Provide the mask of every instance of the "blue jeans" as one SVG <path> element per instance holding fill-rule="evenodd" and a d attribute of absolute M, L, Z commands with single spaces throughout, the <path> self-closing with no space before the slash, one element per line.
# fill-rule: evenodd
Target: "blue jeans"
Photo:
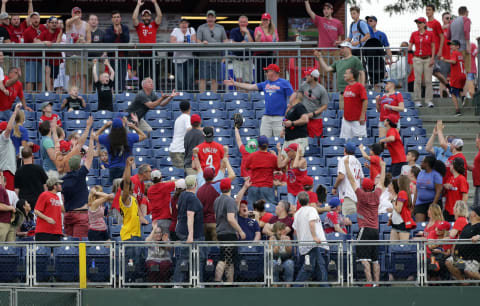
<path fill-rule="evenodd" d="M 289 203 L 292 205 L 296 206 L 297 200 L 297 196 L 292 195 L 294 194 L 288 193 L 287 198 Z"/>
<path fill-rule="evenodd" d="M 185 282 L 185 278 L 190 270 L 193 269 L 193 262 L 190 262 L 189 257 L 190 253 L 190 249 L 186 246 L 182 246 L 180 247 L 175 247 L 175 268 L 173 276 L 173 281 L 176 283 L 181 283 Z M 206 248 L 202 247 L 199 251 L 200 260 L 200 281 L 203 281 L 203 274 L 206 257 Z M 180 241 L 185 242 L 187 237 L 183 235 L 176 233 L 179 242 Z M 188 271 L 181 271 L 183 265 L 188 264 Z M 205 239 L 204 237 L 194 240 L 196 241 L 204 241 Z"/>
<path fill-rule="evenodd" d="M 110 167 L 109 170 L 109 180 L 112 185 L 114 180 L 118 178 L 122 178 L 124 170 L 124 168 L 120 167 Z"/>
<path fill-rule="evenodd" d="M 253 187 L 253 186 L 248 189 L 248 197 L 247 195 L 248 204 L 251 205 L 257 201 L 263 199 L 268 203 L 270 203 L 276 205 L 277 203 L 274 192 L 274 189 L 270 187 Z"/>
<path fill-rule="evenodd" d="M 276 260 L 274 262 L 274 267 L 273 278 L 274 282 L 279 282 L 280 280 L 280 275 L 282 275 L 282 280 L 285 282 L 293 282 L 294 276 L 294 262 L 292 259 L 288 259 L 280 263 Z M 281 270 L 280 265 L 283 269 L 284 270 L 280 271 Z"/>
<path fill-rule="evenodd" d="M 176 87 L 178 91 L 194 90 L 194 60 L 192 59 L 188 59 L 187 61 L 183 63 L 179 63 L 175 64 L 175 78 L 177 83 Z"/>
<path fill-rule="evenodd" d="M 327 268 L 328 260 L 328 251 L 323 248 L 319 247 L 314 247 L 306 254 L 302 256 L 303 263 L 301 268 L 297 275 L 296 282 L 304 282 L 312 278 L 319 282 L 324 282 L 328 281 L 328 272 Z M 309 254 L 311 268 L 308 272 L 306 269 L 305 262 L 305 256 Z M 324 286 L 329 286 L 327 285 L 321 285 Z"/>

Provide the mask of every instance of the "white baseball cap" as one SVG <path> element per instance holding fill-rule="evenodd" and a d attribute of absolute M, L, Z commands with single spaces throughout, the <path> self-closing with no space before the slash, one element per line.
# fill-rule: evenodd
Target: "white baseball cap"
<path fill-rule="evenodd" d="M 352 45 L 349 41 L 345 41 L 343 42 L 338 46 L 341 47 L 347 47 L 351 49 L 352 49 Z"/>
<path fill-rule="evenodd" d="M 318 78 L 320 75 L 319 71 L 317 70 L 319 69 L 314 69 L 314 70 L 310 72 L 310 75 L 313 77 Z"/>
<path fill-rule="evenodd" d="M 161 176 L 161 171 L 159 170 L 153 170 L 151 173 L 151 179 L 160 179 L 162 175 Z"/>

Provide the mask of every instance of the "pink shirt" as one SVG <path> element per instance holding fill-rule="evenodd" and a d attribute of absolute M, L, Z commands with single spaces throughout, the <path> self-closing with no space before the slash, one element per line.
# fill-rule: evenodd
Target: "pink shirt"
<path fill-rule="evenodd" d="M 261 27 L 262 26 L 259 26 L 255 28 L 254 35 L 256 37 L 258 33 L 261 33 L 261 42 L 278 42 L 279 40 L 279 38 L 277 30 L 276 29 L 274 35 L 266 35 L 266 34 Z M 275 37 L 275 41 L 274 39 Z"/>
<path fill-rule="evenodd" d="M 90 230 L 101 231 L 105 231 L 108 229 L 107 228 L 104 217 L 104 206 L 100 205 L 97 209 L 96 211 L 92 211 L 90 208 L 88 209 L 89 227 Z"/>
<path fill-rule="evenodd" d="M 318 29 L 318 47 L 327 48 L 332 47 L 336 47 L 335 42 L 338 38 L 339 35 L 344 35 L 344 29 L 342 24 L 340 20 L 333 18 L 330 19 L 316 15 L 315 18 L 314 23 Z"/>

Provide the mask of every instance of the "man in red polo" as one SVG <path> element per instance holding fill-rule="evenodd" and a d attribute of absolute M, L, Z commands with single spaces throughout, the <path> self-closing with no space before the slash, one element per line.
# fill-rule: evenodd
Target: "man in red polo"
<path fill-rule="evenodd" d="M 24 97 L 22 84 L 19 80 L 20 76 L 21 76 L 21 72 L 20 68 L 15 67 L 11 67 L 8 72 L 8 75 L 4 77 L 3 84 L 6 90 L 2 91 L 0 89 L 0 111 L 2 112 L 6 110 L 10 110 L 17 96 L 21 101 L 24 109 L 28 111 L 34 111 L 26 105 L 26 101 Z M 3 120 L 9 120 L 6 116 Z"/>
<path fill-rule="evenodd" d="M 356 137 L 367 137 L 366 128 L 366 112 L 368 105 L 368 100 L 365 87 L 357 81 L 360 72 L 354 68 L 349 68 L 345 70 L 344 79 L 348 84 L 345 88 L 344 95 L 344 115 L 342 122 L 340 137 L 347 140 Z"/>

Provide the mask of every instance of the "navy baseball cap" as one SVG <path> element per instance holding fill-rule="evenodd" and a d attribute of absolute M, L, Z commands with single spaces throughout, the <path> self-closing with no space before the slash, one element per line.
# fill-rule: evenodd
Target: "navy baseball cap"
<path fill-rule="evenodd" d="M 258 140 L 258 144 L 259 146 L 268 145 L 269 143 L 269 141 L 267 137 L 263 135 L 262 135 L 258 137 L 257 142 Z"/>
<path fill-rule="evenodd" d="M 354 154 L 356 149 L 356 147 L 355 143 L 351 142 L 347 142 L 344 147 L 346 152 L 352 154 Z"/>

